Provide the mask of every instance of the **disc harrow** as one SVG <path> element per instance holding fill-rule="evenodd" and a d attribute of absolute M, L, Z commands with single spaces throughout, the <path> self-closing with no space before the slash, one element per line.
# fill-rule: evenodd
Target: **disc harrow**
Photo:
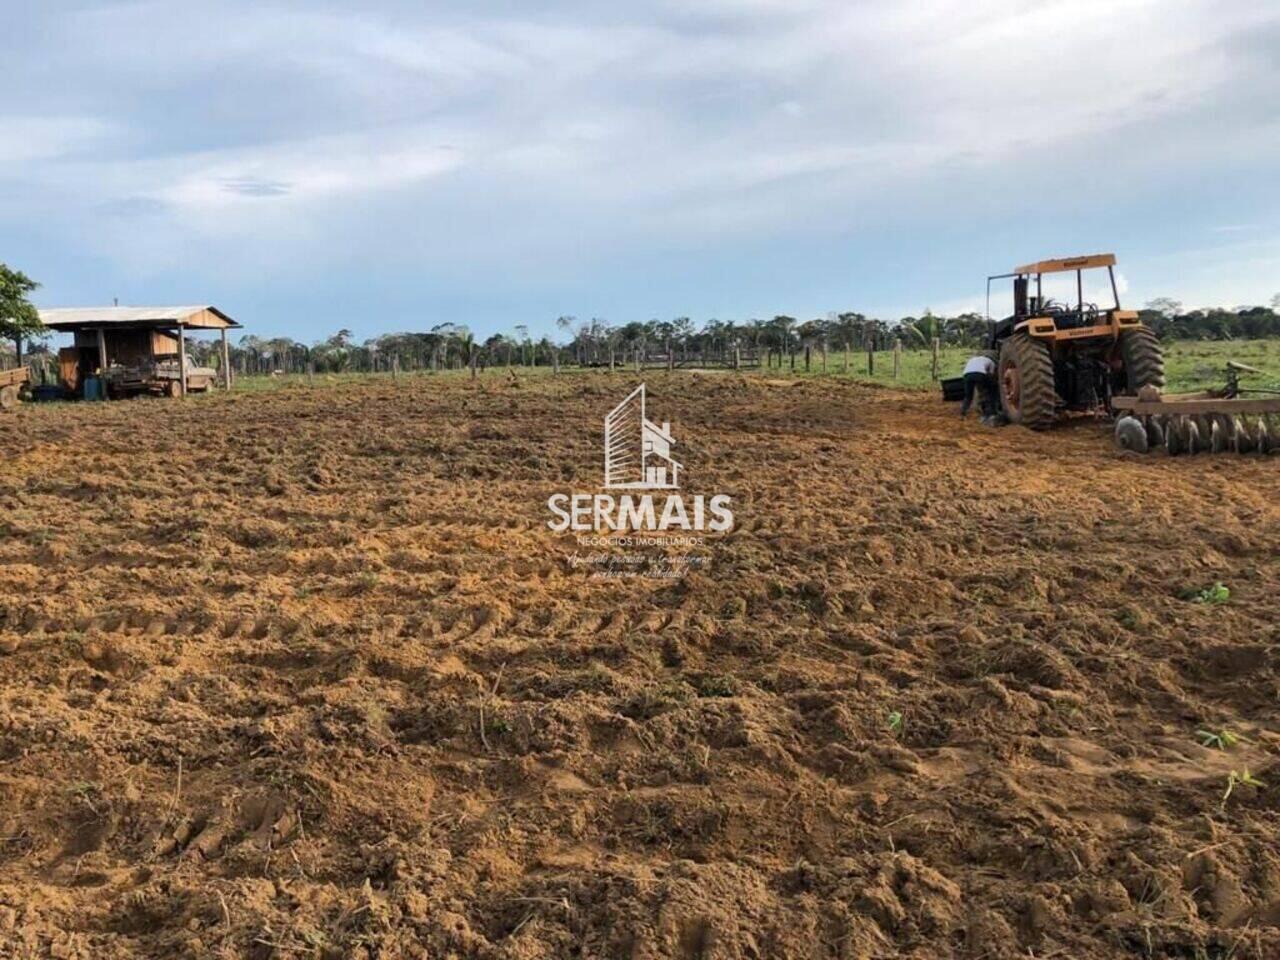
<path fill-rule="evenodd" d="M 1154 388 L 1144 388 L 1135 396 L 1112 397 L 1112 407 L 1120 414 L 1115 426 L 1115 441 L 1121 449 L 1144 453 L 1162 449 L 1172 456 L 1205 453 L 1280 454 L 1280 391 L 1249 390 L 1239 386 L 1240 374 L 1259 372 L 1242 364 L 1228 363 L 1226 389 L 1193 394 L 1164 395 Z"/>
<path fill-rule="evenodd" d="M 1115 423 L 1115 443 L 1122 449 L 1140 453 L 1163 450 L 1172 456 L 1199 453 L 1280 454 L 1280 414 L 1249 416 L 1225 413 L 1211 414 L 1124 414 Z"/>

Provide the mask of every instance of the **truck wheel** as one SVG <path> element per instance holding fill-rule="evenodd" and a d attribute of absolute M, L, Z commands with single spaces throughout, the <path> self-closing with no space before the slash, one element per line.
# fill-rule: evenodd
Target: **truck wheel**
<path fill-rule="evenodd" d="M 1058 400 L 1053 365 L 1048 345 L 1024 333 L 1015 333 L 1003 342 L 998 369 L 1001 402 L 1008 420 L 1035 430 L 1047 429 L 1055 423 Z"/>
<path fill-rule="evenodd" d="M 182 394 L 182 389 L 181 384 L 178 380 L 173 380 L 168 382 L 166 389 L 167 396 L 171 398 L 179 398 Z"/>
<path fill-rule="evenodd" d="M 1121 393 L 1135 396 L 1142 387 L 1147 386 L 1163 389 L 1166 383 L 1162 348 L 1153 331 L 1146 327 L 1136 327 L 1121 332 L 1119 340 L 1120 358 L 1123 366 L 1124 384 Z"/>
<path fill-rule="evenodd" d="M 19 390 L 17 386 L 12 385 L 8 385 L 0 389 L 0 409 L 7 410 L 15 408 L 19 402 Z"/>

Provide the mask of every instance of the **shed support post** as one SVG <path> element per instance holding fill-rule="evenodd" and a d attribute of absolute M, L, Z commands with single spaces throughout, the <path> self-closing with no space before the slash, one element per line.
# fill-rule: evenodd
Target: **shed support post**
<path fill-rule="evenodd" d="M 185 328 L 180 323 L 178 327 L 179 357 L 180 395 L 185 398 L 187 396 L 188 388 L 186 361 Z"/>
<path fill-rule="evenodd" d="M 99 327 L 97 330 L 97 341 L 99 357 L 99 368 L 101 372 L 105 373 L 107 366 L 107 357 L 104 328 Z"/>
<path fill-rule="evenodd" d="M 226 391 L 230 392 L 232 384 L 232 374 L 229 359 L 229 353 L 227 335 L 225 327 L 221 332 L 221 353 L 223 377 L 223 386 Z"/>

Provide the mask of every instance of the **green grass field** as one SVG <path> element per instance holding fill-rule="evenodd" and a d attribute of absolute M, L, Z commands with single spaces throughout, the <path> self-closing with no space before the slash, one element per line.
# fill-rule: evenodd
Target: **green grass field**
<path fill-rule="evenodd" d="M 1233 360 L 1258 368 L 1263 375 L 1247 378 L 1245 385 L 1280 390 L 1280 339 L 1227 342 L 1215 341 L 1171 341 L 1164 344 L 1168 392 L 1193 392 L 1225 384 L 1224 372 L 1227 360 Z M 893 377 L 893 356 L 891 351 L 877 352 L 874 359 L 874 373 L 868 376 L 866 353 L 852 353 L 846 371 L 844 351 L 831 352 L 827 359 L 827 373 L 863 381 L 912 388 L 929 388 L 933 386 L 931 378 L 931 356 L 929 350 L 903 350 L 899 378 Z M 940 377 L 959 376 L 965 362 L 972 353 L 970 349 L 949 347 L 942 350 L 940 358 Z M 814 354 L 810 374 L 821 374 L 820 358 Z M 790 373 L 789 364 L 780 370 L 775 366 L 772 373 Z M 803 358 L 797 358 L 797 372 L 803 374 Z"/>
<path fill-rule="evenodd" d="M 1192 392 L 1223 385 L 1226 361 L 1235 360 L 1260 369 L 1263 374 L 1245 379 L 1247 386 L 1280 390 L 1280 339 L 1225 342 L 1217 341 L 1171 341 L 1164 344 L 1169 392 Z M 874 356 L 874 373 L 868 374 L 866 353 L 850 352 L 847 362 L 842 349 L 828 353 L 825 375 L 911 389 L 936 389 L 931 377 L 931 356 L 929 350 L 903 350 L 898 378 L 893 376 L 893 351 L 879 351 Z M 300 373 L 277 377 L 255 376 L 237 378 L 236 391 L 254 391 L 306 387 L 308 378 Z M 958 376 L 972 351 L 966 348 L 943 348 L 940 358 L 940 377 Z M 313 379 L 316 387 L 358 382 L 369 377 L 390 378 L 391 374 L 346 373 L 317 373 Z M 810 371 L 805 372 L 802 355 L 796 358 L 795 376 L 824 376 L 819 353 L 812 354 Z M 470 376 L 466 369 L 440 373 L 406 372 L 399 374 L 402 379 Z M 533 368 L 516 367 L 517 376 L 551 376 L 551 368 L 541 366 Z M 758 371 L 769 376 L 792 376 L 790 362 Z M 479 375 L 487 379 L 508 376 L 506 366 L 490 367 Z M 632 367 L 619 364 L 617 375 L 633 374 Z M 565 368 L 565 373 L 577 373 L 573 368 Z"/>

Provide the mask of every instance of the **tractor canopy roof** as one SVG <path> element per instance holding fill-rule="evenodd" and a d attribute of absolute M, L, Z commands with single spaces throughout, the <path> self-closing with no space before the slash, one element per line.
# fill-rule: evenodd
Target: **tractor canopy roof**
<path fill-rule="evenodd" d="M 1047 259 L 1015 268 L 1012 273 L 1018 275 L 1030 275 L 1080 270 L 1115 266 L 1116 261 L 1115 254 L 1105 253 L 1058 259 Z"/>

